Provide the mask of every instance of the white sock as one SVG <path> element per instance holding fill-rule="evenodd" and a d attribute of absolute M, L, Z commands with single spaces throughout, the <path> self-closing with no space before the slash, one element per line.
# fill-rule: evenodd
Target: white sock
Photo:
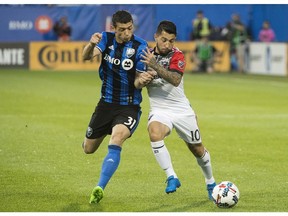
<path fill-rule="evenodd" d="M 160 166 L 165 172 L 167 176 L 167 178 L 172 175 L 175 177 L 173 178 L 177 178 L 177 176 L 175 172 L 174 171 L 172 164 L 170 155 L 168 149 L 167 149 L 163 140 L 155 142 L 151 142 L 152 150 L 158 163 Z"/>
<path fill-rule="evenodd" d="M 215 182 L 215 180 L 213 176 L 212 169 L 211 161 L 209 152 L 205 149 L 204 153 L 201 158 L 196 158 L 198 163 L 202 170 L 203 174 L 204 175 L 206 184 L 211 184 Z"/>

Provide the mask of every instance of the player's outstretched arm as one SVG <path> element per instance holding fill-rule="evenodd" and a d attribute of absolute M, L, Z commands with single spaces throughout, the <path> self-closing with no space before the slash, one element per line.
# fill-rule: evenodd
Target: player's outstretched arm
<path fill-rule="evenodd" d="M 90 42 L 84 47 L 82 55 L 84 61 L 85 60 L 89 60 L 100 54 L 101 54 L 100 50 L 94 47 L 101 41 L 102 35 L 101 33 L 94 33 L 91 37 Z"/>

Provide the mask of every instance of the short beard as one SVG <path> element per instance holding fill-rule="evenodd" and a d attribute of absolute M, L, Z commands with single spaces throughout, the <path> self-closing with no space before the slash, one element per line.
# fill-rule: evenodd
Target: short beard
<path fill-rule="evenodd" d="M 161 51 L 158 45 L 156 45 L 158 51 L 160 55 L 164 55 L 162 56 L 167 55 L 170 51 L 169 49 L 166 53 L 162 52 Z"/>

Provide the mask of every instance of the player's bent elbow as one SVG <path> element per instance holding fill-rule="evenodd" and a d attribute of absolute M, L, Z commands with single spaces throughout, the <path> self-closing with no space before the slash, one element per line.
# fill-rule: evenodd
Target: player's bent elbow
<path fill-rule="evenodd" d="M 175 87 L 178 87 L 180 83 L 176 83 L 178 84 L 174 84 Z"/>
<path fill-rule="evenodd" d="M 83 55 L 82 57 L 83 61 L 91 60 L 91 56 L 85 56 Z"/>
<path fill-rule="evenodd" d="M 173 86 L 178 87 L 180 84 L 181 83 L 177 81 L 173 81 L 175 82 L 171 83 Z"/>

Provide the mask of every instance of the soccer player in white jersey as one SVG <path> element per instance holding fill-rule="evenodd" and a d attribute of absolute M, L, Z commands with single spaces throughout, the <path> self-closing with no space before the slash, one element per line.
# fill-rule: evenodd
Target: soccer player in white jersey
<path fill-rule="evenodd" d="M 146 85 L 150 101 L 150 111 L 148 121 L 148 128 L 152 149 L 156 159 L 160 166 L 165 171 L 167 178 L 167 186 L 165 191 L 167 194 L 175 192 L 181 185 L 181 184 L 173 168 L 169 152 L 165 145 L 164 138 L 169 135 L 174 127 L 180 137 L 186 144 L 195 157 L 202 171 L 205 178 L 206 187 L 208 191 L 208 198 L 212 200 L 212 192 L 216 184 L 213 176 L 210 155 L 202 143 L 198 125 L 196 115 L 184 93 L 183 84 L 183 77 L 185 66 L 185 61 L 184 54 L 177 48 L 173 46 L 176 39 L 177 33 L 175 23 L 168 21 L 162 21 L 158 26 L 157 31 L 154 36 L 156 43 L 156 47 L 152 49 L 148 49 L 144 52 L 142 61 L 148 66 L 148 70 L 153 70 L 156 75 L 150 83 Z M 140 88 L 144 86 L 139 84 L 135 87 Z"/>

